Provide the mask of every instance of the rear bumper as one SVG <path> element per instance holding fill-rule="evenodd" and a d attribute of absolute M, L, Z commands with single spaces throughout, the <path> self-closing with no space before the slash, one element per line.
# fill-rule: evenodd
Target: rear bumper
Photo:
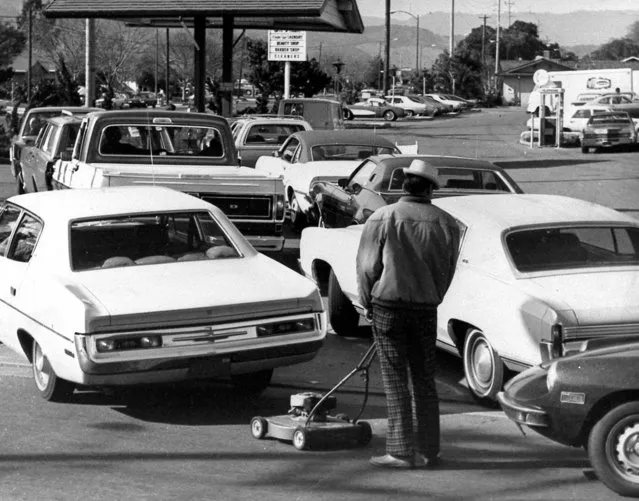
<path fill-rule="evenodd" d="M 81 384 L 92 386 L 123 386 L 139 384 L 166 383 L 198 379 L 209 379 L 227 377 L 233 375 L 256 372 L 305 362 L 313 359 L 324 343 L 324 339 L 295 344 L 255 349 L 232 353 L 174 359 L 149 360 L 123 364 L 109 364 L 101 369 L 100 373 L 83 373 Z"/>

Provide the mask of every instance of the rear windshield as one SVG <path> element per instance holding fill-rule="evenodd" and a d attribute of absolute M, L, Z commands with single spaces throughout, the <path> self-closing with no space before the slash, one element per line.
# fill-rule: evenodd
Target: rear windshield
<path fill-rule="evenodd" d="M 365 159 L 371 156 L 376 155 L 391 154 L 398 153 L 394 147 L 383 147 L 367 145 L 345 144 L 336 145 L 332 144 L 329 145 L 319 145 L 312 147 L 312 160 L 317 161 L 328 160 L 328 161 L 351 160 Z"/>
<path fill-rule="evenodd" d="M 89 269 L 112 268 L 134 265 L 155 264 L 225 258 L 236 258 L 240 256 L 235 246 L 214 218 L 207 212 L 186 212 L 182 213 L 163 213 L 143 214 L 79 221 L 71 224 L 71 263 L 73 271 L 80 271 Z"/>
<path fill-rule="evenodd" d="M 593 125 L 612 124 L 629 125 L 630 120 L 628 116 L 620 115 L 593 115 L 590 120 L 589 123 Z"/>
<path fill-rule="evenodd" d="M 102 129 L 99 146 L 99 153 L 104 156 L 119 156 L 123 155 L 144 156 L 154 155 L 179 156 L 224 157 L 225 154 L 221 131 L 213 127 L 207 127 L 172 125 L 110 125 Z"/>
<path fill-rule="evenodd" d="M 629 227 L 586 226 L 588 227 L 572 227 L 515 231 L 506 236 L 506 246 L 517 269 L 524 272 L 542 271 L 569 268 L 602 267 L 620 265 L 639 265 L 639 227 Z"/>

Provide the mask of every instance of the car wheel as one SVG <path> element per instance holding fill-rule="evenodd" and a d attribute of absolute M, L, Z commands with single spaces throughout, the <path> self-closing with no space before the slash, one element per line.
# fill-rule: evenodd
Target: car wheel
<path fill-rule="evenodd" d="M 395 121 L 397 117 L 395 113 L 391 110 L 388 110 L 384 112 L 383 117 L 386 121 Z"/>
<path fill-rule="evenodd" d="M 303 213 L 295 196 L 293 194 L 290 204 L 290 213 L 291 223 L 294 229 L 300 231 L 305 227 L 306 227 L 308 223 L 306 215 Z"/>
<path fill-rule="evenodd" d="M 354 114 L 349 110 L 345 110 L 344 113 L 344 119 L 349 121 L 354 119 Z"/>
<path fill-rule="evenodd" d="M 588 453 L 593 467 L 599 479 L 610 489 L 623 496 L 635 497 L 639 496 L 639 402 L 630 402 L 618 406 L 610 411 L 594 425 L 590 433 L 588 441 Z"/>
<path fill-rule="evenodd" d="M 590 148 L 585 146 L 581 146 L 581 152 L 585 154 L 588 154 L 590 149 Z"/>
<path fill-rule="evenodd" d="M 501 359 L 481 330 L 472 327 L 467 332 L 464 344 L 463 355 L 464 372 L 466 377 L 467 383 L 472 395 L 481 403 L 494 404 L 497 394 L 502 388 L 504 380 L 504 365 Z"/>
<path fill-rule="evenodd" d="M 257 416 L 252 418 L 251 423 L 251 433 L 254 438 L 259 439 L 264 439 L 268 431 L 268 422 L 262 417 Z"/>
<path fill-rule="evenodd" d="M 359 320 L 359 315 L 350 301 L 344 294 L 332 269 L 329 276 L 328 293 L 328 300 L 329 320 L 332 327 L 336 334 L 343 336 L 353 335 L 358 328 Z"/>
<path fill-rule="evenodd" d="M 45 400 L 53 402 L 66 402 L 74 391 L 74 384 L 58 377 L 53 370 L 46 356 L 42 350 L 40 345 L 34 339 L 32 350 L 32 370 L 35 383 L 40 394 Z"/>
<path fill-rule="evenodd" d="M 411 110 L 407 110 L 406 112 L 406 116 L 409 117 L 413 117 L 415 114 L 415 112 Z"/>
<path fill-rule="evenodd" d="M 256 372 L 235 375 L 231 376 L 231 381 L 235 388 L 241 392 L 253 394 L 257 395 L 263 392 L 270 384 L 273 373 L 273 369 L 269 369 Z"/>

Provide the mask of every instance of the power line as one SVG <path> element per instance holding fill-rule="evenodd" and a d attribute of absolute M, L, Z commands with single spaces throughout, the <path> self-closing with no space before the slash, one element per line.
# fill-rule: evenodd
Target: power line
<path fill-rule="evenodd" d="M 508 27 L 512 26 L 511 25 L 511 11 L 512 7 L 514 4 L 515 3 L 514 0 L 505 0 L 505 3 L 508 9 Z"/>

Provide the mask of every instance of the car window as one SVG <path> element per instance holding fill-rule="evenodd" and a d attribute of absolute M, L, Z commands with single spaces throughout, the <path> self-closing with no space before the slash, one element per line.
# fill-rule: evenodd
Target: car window
<path fill-rule="evenodd" d="M 99 147 L 100 154 L 106 156 L 132 155 L 137 156 L 145 156 L 152 155 L 224 157 L 224 146 L 220 131 L 214 127 L 204 127 L 184 125 L 157 125 L 149 126 L 145 124 L 127 124 L 125 125 L 108 125 L 101 132 Z"/>
<path fill-rule="evenodd" d="M 506 238 L 506 245 L 514 264 L 519 271 L 527 272 L 553 270 L 567 268 L 601 267 L 630 264 L 635 265 L 639 264 L 639 227 L 629 227 L 584 226 L 586 227 L 572 227 L 526 230 L 511 232 Z"/>
<path fill-rule="evenodd" d="M 577 119 L 589 118 L 590 116 L 590 110 L 589 110 L 582 109 L 577 111 L 573 114 L 572 118 Z"/>
<path fill-rule="evenodd" d="M 291 162 L 294 154 L 299 144 L 299 140 L 295 137 L 291 137 L 285 144 L 282 150 L 281 157 L 286 161 Z"/>
<path fill-rule="evenodd" d="M 482 175 L 481 171 L 466 169 L 438 168 L 438 176 L 441 188 L 456 189 L 464 189 L 479 190 L 483 189 L 482 179 Z"/>
<path fill-rule="evenodd" d="M 18 208 L 8 205 L 10 206 L 5 206 L 0 215 L 0 255 L 3 256 L 5 255 L 14 229 L 21 212 Z"/>
<path fill-rule="evenodd" d="M 481 181 L 482 189 L 493 191 L 499 191 L 510 192 L 510 190 L 501 178 L 495 172 L 487 171 L 480 171 L 479 174 L 481 177 Z"/>
<path fill-rule="evenodd" d="M 45 131 L 45 135 L 41 149 L 51 155 L 54 153 L 56 142 L 57 135 L 59 128 L 51 124 Z"/>
<path fill-rule="evenodd" d="M 209 212 L 199 211 L 195 212 L 139 214 L 80 221 L 71 223 L 71 266 L 74 271 L 113 268 L 135 265 L 157 264 L 226 258 L 240 258 L 241 254 L 227 234 Z"/>
<path fill-rule="evenodd" d="M 281 145 L 292 134 L 299 131 L 305 130 L 302 124 L 258 124 L 251 126 L 247 135 L 246 144 L 256 144 Z"/>
<path fill-rule="evenodd" d="M 354 184 L 358 184 L 363 187 L 371 178 L 371 176 L 378 165 L 374 162 L 369 160 L 363 163 L 353 174 L 348 184 L 351 188 Z"/>
<path fill-rule="evenodd" d="M 371 145 L 343 144 L 329 144 L 325 145 L 317 145 L 312 147 L 312 157 L 314 161 L 319 160 L 339 161 L 342 160 L 362 160 L 374 155 L 391 154 L 396 153 L 395 147 L 383 147 Z"/>
<path fill-rule="evenodd" d="M 403 190 L 403 183 L 405 176 L 402 168 L 398 168 L 393 170 L 390 180 L 389 185 L 389 191 L 399 191 Z"/>
<path fill-rule="evenodd" d="M 42 230 L 42 223 L 34 217 L 28 214 L 25 214 L 15 232 L 11 247 L 7 256 L 10 259 L 20 262 L 27 262 L 30 260 L 35 248 L 39 236 Z"/>

